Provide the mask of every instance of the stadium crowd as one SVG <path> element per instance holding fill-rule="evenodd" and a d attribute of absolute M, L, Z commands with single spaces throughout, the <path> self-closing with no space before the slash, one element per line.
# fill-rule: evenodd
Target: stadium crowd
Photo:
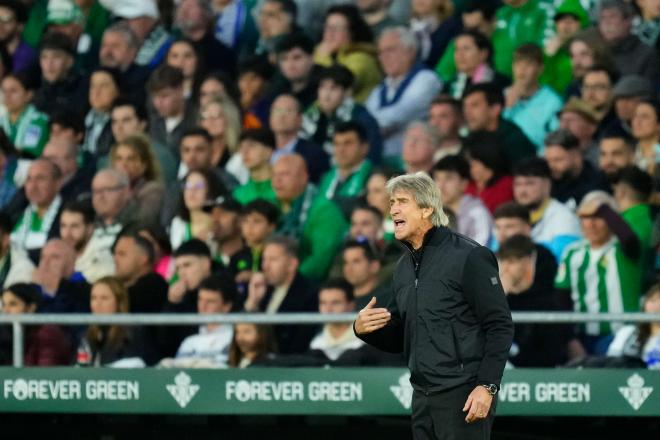
<path fill-rule="evenodd" d="M 403 249 L 395 240 L 385 182 L 401 173 L 427 172 L 439 186 L 452 228 L 496 252 L 508 302 L 512 311 L 660 312 L 660 103 L 660 0 L 355 0 L 0 0 L 0 274 L 2 313 L 130 313 L 351 312 L 365 307 L 373 297 L 384 307 L 393 297 L 389 280 Z M 25 337 L 25 365 L 211 367 L 352 365 L 405 366 L 402 356 L 383 353 L 355 338 L 351 324 L 258 326 L 211 324 L 198 327 L 30 326 Z M 614 362 L 660 369 L 660 323 L 637 325 L 604 322 L 575 325 L 516 324 L 510 367 L 546 367 Z M 11 364 L 11 328 L 0 329 L 0 364 Z"/>

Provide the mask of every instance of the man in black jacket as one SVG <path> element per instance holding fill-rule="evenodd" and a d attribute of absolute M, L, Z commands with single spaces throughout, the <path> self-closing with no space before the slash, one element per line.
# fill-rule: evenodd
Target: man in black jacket
<path fill-rule="evenodd" d="M 393 279 L 393 300 L 387 308 L 375 308 L 375 298 L 360 312 L 354 326 L 356 335 L 368 343 L 389 352 L 404 352 L 411 374 L 411 382 L 414 389 L 412 405 L 412 430 L 415 439 L 488 439 L 495 413 L 494 397 L 498 389 L 513 337 L 513 325 L 499 277 L 496 259 L 488 249 L 446 227 L 448 220 L 442 209 L 440 194 L 433 181 L 424 173 L 394 177 L 387 185 L 396 238 L 403 242 L 408 252 L 398 260 Z"/>

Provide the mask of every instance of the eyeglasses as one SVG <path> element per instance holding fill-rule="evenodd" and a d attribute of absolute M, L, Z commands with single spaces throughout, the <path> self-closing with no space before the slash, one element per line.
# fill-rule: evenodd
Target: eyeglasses
<path fill-rule="evenodd" d="M 110 187 L 96 188 L 92 188 L 92 195 L 102 195 L 118 191 L 126 187 L 123 185 L 118 185 L 116 186 Z"/>
<path fill-rule="evenodd" d="M 199 182 L 195 183 L 184 183 L 183 188 L 185 190 L 201 190 L 206 188 L 206 184 L 202 182 Z"/>
<path fill-rule="evenodd" d="M 606 84 L 595 84 L 589 85 L 586 84 L 582 85 L 582 90 L 585 91 L 607 91 L 611 90 L 611 86 Z"/>

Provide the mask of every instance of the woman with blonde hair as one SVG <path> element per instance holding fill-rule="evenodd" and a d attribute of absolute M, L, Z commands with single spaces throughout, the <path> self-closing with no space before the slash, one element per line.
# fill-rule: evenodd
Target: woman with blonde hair
<path fill-rule="evenodd" d="M 126 327 L 118 325 L 94 325 L 89 326 L 82 340 L 77 353 L 77 364 L 85 366 L 134 367 L 143 367 L 154 362 L 153 343 L 145 340 L 144 333 L 141 327 Z M 127 291 L 121 282 L 116 277 L 108 276 L 100 279 L 92 285 L 90 297 L 90 307 L 93 314 L 98 315 L 124 313 L 129 313 L 129 299 Z"/>
<path fill-rule="evenodd" d="M 240 111 L 236 104 L 228 97 L 215 96 L 206 102 L 202 107 L 200 113 L 200 125 L 212 136 L 212 164 L 216 167 L 223 168 L 237 179 L 241 185 L 247 183 L 249 177 L 249 173 L 242 160 L 240 154 L 237 153 L 242 124 Z"/>
<path fill-rule="evenodd" d="M 161 180 L 159 164 L 155 156 L 154 150 L 148 138 L 140 133 L 129 136 L 112 147 L 110 154 L 110 161 L 111 167 L 126 174 L 129 179 L 134 202 L 137 208 L 136 219 L 141 222 L 149 223 L 157 221 L 164 197 L 165 185 Z"/>

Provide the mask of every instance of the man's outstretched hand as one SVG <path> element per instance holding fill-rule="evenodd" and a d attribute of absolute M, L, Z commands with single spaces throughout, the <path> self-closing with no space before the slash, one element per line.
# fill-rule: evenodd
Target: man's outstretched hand
<path fill-rule="evenodd" d="M 376 302 L 376 298 L 373 296 L 369 303 L 358 313 L 358 317 L 355 322 L 355 330 L 356 334 L 367 334 L 382 328 L 387 325 L 391 318 L 390 312 L 385 308 L 375 308 Z"/>

